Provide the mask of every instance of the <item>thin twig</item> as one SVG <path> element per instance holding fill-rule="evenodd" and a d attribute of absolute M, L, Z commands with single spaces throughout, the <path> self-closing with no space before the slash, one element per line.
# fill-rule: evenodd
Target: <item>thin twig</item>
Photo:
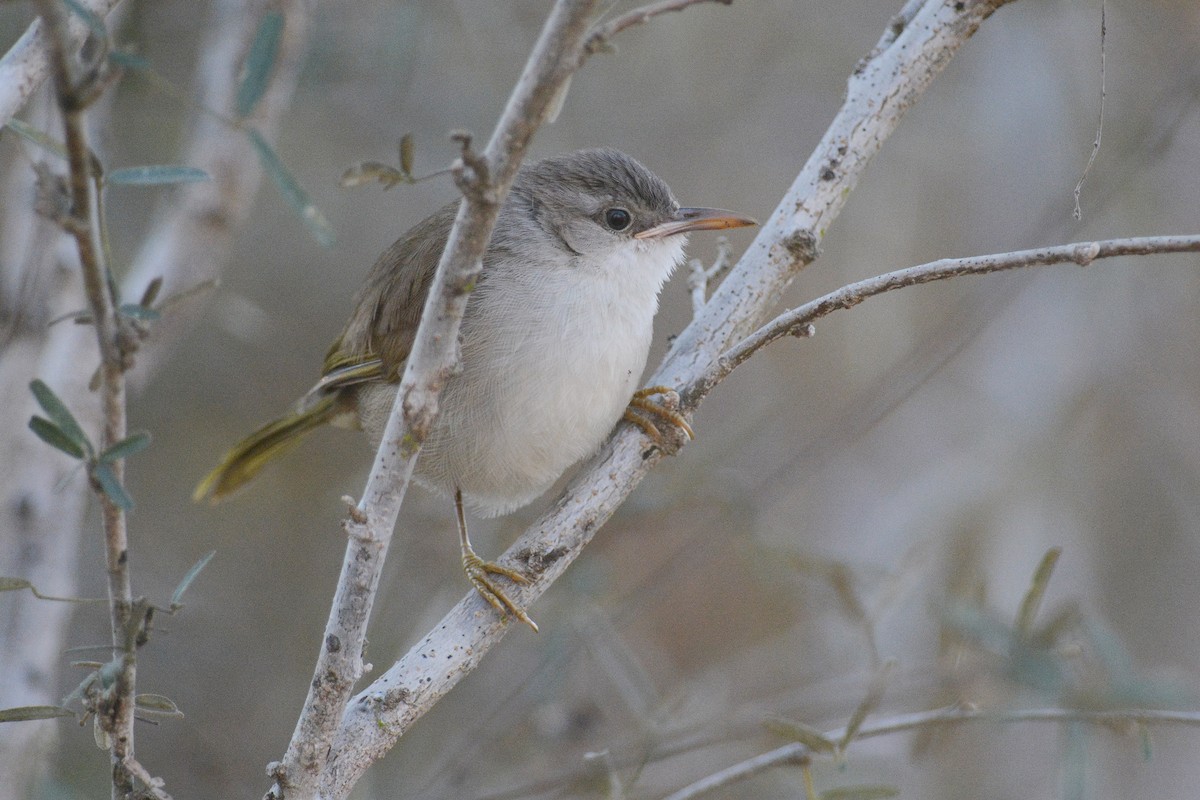
<path fill-rule="evenodd" d="M 632 26 L 642 24 L 661 14 L 682 11 L 690 6 L 705 2 L 716 2 L 727 6 L 732 4 L 733 0 L 660 0 L 660 2 L 648 4 L 632 10 L 596 27 L 588 37 L 585 47 L 587 54 L 591 55 L 609 48 L 611 38 Z"/>
<path fill-rule="evenodd" d="M 965 275 L 976 275 L 1022 268 L 1072 263 L 1085 267 L 1096 260 L 1121 256 L 1200 252 L 1200 236 L 1163 236 L 1118 239 L 1078 243 L 1006 253 L 942 260 L 891 272 L 848 285 L 815 300 L 780 314 L 725 353 L 704 375 L 692 382 L 681 394 L 687 398 L 701 397 L 764 346 L 787 336 L 808 335 L 813 322 L 837 310 L 851 308 L 871 297 L 898 289 Z"/>
<path fill-rule="evenodd" d="M 1043 722 L 1061 723 L 1074 722 L 1108 726 L 1151 725 L 1175 725 L 1200 726 L 1200 712 L 1145 710 L 1096 711 L 1057 708 L 1031 709 L 1009 712 L 997 712 L 955 707 L 895 716 L 861 725 L 854 741 L 936 726 L 980 722 L 1006 723 Z M 664 800 L 692 800 L 719 788 L 723 788 L 779 766 L 804 764 L 818 755 L 802 744 L 793 742 L 744 760 L 713 773 L 667 796 Z M 826 739 L 837 741 L 845 735 L 846 729 L 840 728 L 823 734 Z"/>
<path fill-rule="evenodd" d="M 732 251 L 727 237 L 721 235 L 717 240 L 717 253 L 712 266 L 706 268 L 702 260 L 693 258 L 689 263 L 688 285 L 691 293 L 693 309 L 693 316 L 699 315 L 707 301 L 708 288 L 711 283 L 720 279 L 732 265 L 731 259 Z"/>
<path fill-rule="evenodd" d="M 1084 170 L 1074 190 L 1074 201 L 1073 218 L 1078 221 L 1082 218 L 1080 199 L 1082 190 L 1100 149 L 1104 120 L 1106 92 L 1106 36 L 1105 3 L 1101 4 L 1100 54 L 1101 58 L 1100 79 L 1100 98 L 1097 127 L 1092 149 Z"/>
<path fill-rule="evenodd" d="M 65 143 L 68 157 L 71 224 L 66 226 L 76 243 L 86 295 L 93 319 L 101 360 L 101 399 L 103 410 L 102 450 L 124 438 L 126 428 L 124 335 L 112 290 L 101 239 L 99 201 L 92 156 L 85 127 L 85 97 L 92 96 L 87 80 L 75 75 L 69 52 L 69 34 L 64 10 L 52 0 L 42 0 L 39 4 L 49 43 L 49 56 L 56 94 L 63 119 Z M 100 499 L 105 542 L 113 646 L 121 665 L 113 688 L 105 693 L 106 707 L 101 710 L 101 725 L 109 740 L 112 766 L 112 793 L 115 800 L 134 791 L 133 778 L 125 764 L 134 760 L 134 702 L 136 683 L 136 637 L 132 635 L 133 608 L 125 512 L 105 491 L 96 491 Z M 123 458 L 109 464 L 118 483 L 123 483 Z"/>

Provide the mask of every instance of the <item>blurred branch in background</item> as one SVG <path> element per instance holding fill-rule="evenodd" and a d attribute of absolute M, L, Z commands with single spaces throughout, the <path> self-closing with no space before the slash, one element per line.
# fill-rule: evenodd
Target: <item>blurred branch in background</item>
<path fill-rule="evenodd" d="M 73 259 L 63 256 L 51 227 L 34 220 L 28 197 L 31 176 L 27 160 L 15 159 L 8 180 L 10 200 L 4 208 L 5 238 L 0 314 L 4 324 L 4 346 L 0 361 L 0 385 L 6 396 L 0 436 L 7 441 L 0 480 L 5 496 L 0 524 L 0 574 L 25 577 L 55 595 L 73 595 L 87 487 L 60 489 L 75 473 L 74 465 L 30 435 L 25 423 L 33 409 L 27 386 L 35 375 L 53 387 L 66 406 L 75 410 L 86 430 L 100 426 L 100 413 L 86 387 L 96 365 L 85 342 L 92 333 L 80 325 L 49 325 L 49 320 L 82 307 Z M 201 113 L 193 129 L 187 158 L 215 178 L 211 183 L 189 185 L 171 199 L 124 284 L 128 293 L 139 297 L 157 277 L 185 287 L 214 276 L 227 257 L 233 232 L 247 215 L 261 175 L 256 154 L 243 135 Z M 52 704 L 62 657 L 67 607 L 27 597 L 12 599 L 11 612 L 0 632 L 0 707 Z M 204 60 L 196 74 L 198 104 L 235 114 L 233 92 L 246 53 L 268 2 L 227 2 L 219 4 L 203 45 Z M 285 3 L 286 25 L 275 66 L 253 120 L 271 136 L 294 88 L 306 36 L 307 2 Z M 0 797 L 22 797 L 33 778 L 47 766 L 43 755 L 53 730 L 49 723 L 8 725 L 0 742 Z M 7 119 L 36 88 L 39 64 L 45 60 L 41 35 L 30 32 L 0 62 L 0 85 Z M 158 362 L 163 343 L 156 325 L 154 346 L 142 351 L 134 383 L 143 382 Z M 76 42 L 96 31 L 82 13 L 67 15 L 68 35 Z M 175 338 L 185 328 L 173 314 L 161 322 Z M 83 4 L 85 8 L 105 12 L 116 4 Z"/>

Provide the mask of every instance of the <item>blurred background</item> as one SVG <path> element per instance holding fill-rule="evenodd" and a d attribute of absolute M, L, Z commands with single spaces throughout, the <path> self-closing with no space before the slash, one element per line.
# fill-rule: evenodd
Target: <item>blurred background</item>
<path fill-rule="evenodd" d="M 531 610 L 543 633 L 517 629 L 365 778 L 356 796 L 410 798 L 593 797 L 661 797 L 715 770 L 787 741 L 762 720 L 779 716 L 827 731 L 846 724 L 885 659 L 896 659 L 874 718 L 965 701 L 999 709 L 1141 705 L 1193 709 L 1200 684 L 1200 261 L 1167 255 L 958 280 L 894 293 L 818 323 L 815 338 L 780 342 L 743 367 L 708 398 L 694 421 L 699 438 L 649 477 L 565 577 Z M 187 717 L 139 728 L 139 756 L 177 798 L 254 796 L 267 788 L 264 765 L 282 755 L 306 690 L 343 549 L 341 496 L 360 493 L 372 456 L 360 434 L 324 430 L 233 500 L 214 508 L 191 503 L 192 487 L 231 444 L 307 390 L 375 255 L 456 193 L 445 177 L 391 190 L 338 188 L 338 175 L 357 160 L 392 161 L 401 134 L 414 134 L 417 173 L 439 170 L 455 154 L 446 132 L 463 127 L 487 138 L 550 4 L 336 0 L 317 5 L 313 43 L 277 149 L 337 232 L 333 247 L 320 247 L 270 185 L 264 185 L 220 288 L 203 300 L 203 318 L 131 401 L 131 427 L 152 430 L 155 444 L 129 467 L 135 591 L 165 602 L 182 574 L 209 549 L 218 555 L 189 591 L 188 604 L 141 653 L 139 690 L 170 695 Z M 1097 238 L 1196 232 L 1200 193 L 1200 8 L 1167 0 L 1108 1 L 1103 143 L 1082 195 L 1082 221 L 1072 219 L 1072 192 L 1093 147 L 1100 101 L 1100 2 L 1020 0 L 989 18 L 887 143 L 823 243 L 823 254 L 777 302 L 780 310 L 861 278 L 926 261 Z M 847 77 L 901 3 L 763 0 L 698 7 L 628 31 L 577 75 L 559 120 L 537 134 L 533 157 L 602 144 L 626 150 L 667 180 L 681 201 L 768 217 L 840 105 Z M 1190 797 L 1200 780 L 1196 729 L 1156 728 L 1149 760 L 1139 730 L 1036 724 L 976 724 L 855 743 L 841 766 L 821 761 L 812 768 L 817 790 L 870 783 L 899 787 L 902 797 Z M 371 628 L 369 658 L 381 671 L 466 593 L 449 503 L 416 490 L 404 508 Z M 122 81 L 105 153 L 111 166 L 177 161 L 191 113 L 142 79 Z M 210 4 L 165 0 L 134 3 L 115 39 L 136 46 L 162 75 L 187 87 Z M 107 757 L 68 721 L 39 798 L 88 798 L 107 793 Z M 108 213 L 119 263 L 148 231 L 153 192 L 111 193 Z M 1031 645 L 1014 648 L 1012 626 L 1037 564 L 1051 546 L 1063 548 Z M 799 770 L 786 766 L 711 796 L 791 799 L 804 791 Z M 498 554 L 553 496 L 507 518 L 472 523 L 480 553 Z M 691 315 L 682 273 L 665 288 L 652 365 Z M 89 534 L 79 560 L 78 595 L 104 594 L 100 537 Z M 107 611 L 87 606 L 74 614 L 70 645 L 107 639 Z M 29 21 L 27 6 L 3 4 L 0 29 L 6 48 Z M 711 261 L 716 238 L 695 235 L 690 255 Z M 729 239 L 736 256 L 754 234 L 736 230 Z"/>

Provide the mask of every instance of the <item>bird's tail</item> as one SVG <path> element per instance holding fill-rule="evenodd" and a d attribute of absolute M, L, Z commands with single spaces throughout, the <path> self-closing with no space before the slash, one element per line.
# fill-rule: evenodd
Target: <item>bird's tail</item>
<path fill-rule="evenodd" d="M 220 464 L 201 481 L 193 493 L 193 500 L 198 503 L 206 498 L 213 504 L 232 493 L 254 478 L 269 461 L 291 450 L 312 430 L 331 421 L 344 411 L 338 395 L 333 393 L 321 398 L 306 409 L 294 411 L 257 429 L 236 445 L 225 455 Z"/>

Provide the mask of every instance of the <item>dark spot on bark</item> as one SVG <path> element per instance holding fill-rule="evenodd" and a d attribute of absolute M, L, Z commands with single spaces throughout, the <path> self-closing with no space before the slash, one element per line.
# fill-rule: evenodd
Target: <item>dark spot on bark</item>
<path fill-rule="evenodd" d="M 821 170 L 820 177 L 821 181 L 831 181 L 836 178 L 836 174 L 830 166 L 826 166 Z"/>
<path fill-rule="evenodd" d="M 326 646 L 328 651 L 332 653 L 340 652 L 341 646 L 340 638 L 333 634 L 329 634 L 326 639 Z"/>
<path fill-rule="evenodd" d="M 120 554 L 118 558 L 118 565 L 125 565 L 128 559 L 128 555 L 127 550 L 123 550 Z"/>

